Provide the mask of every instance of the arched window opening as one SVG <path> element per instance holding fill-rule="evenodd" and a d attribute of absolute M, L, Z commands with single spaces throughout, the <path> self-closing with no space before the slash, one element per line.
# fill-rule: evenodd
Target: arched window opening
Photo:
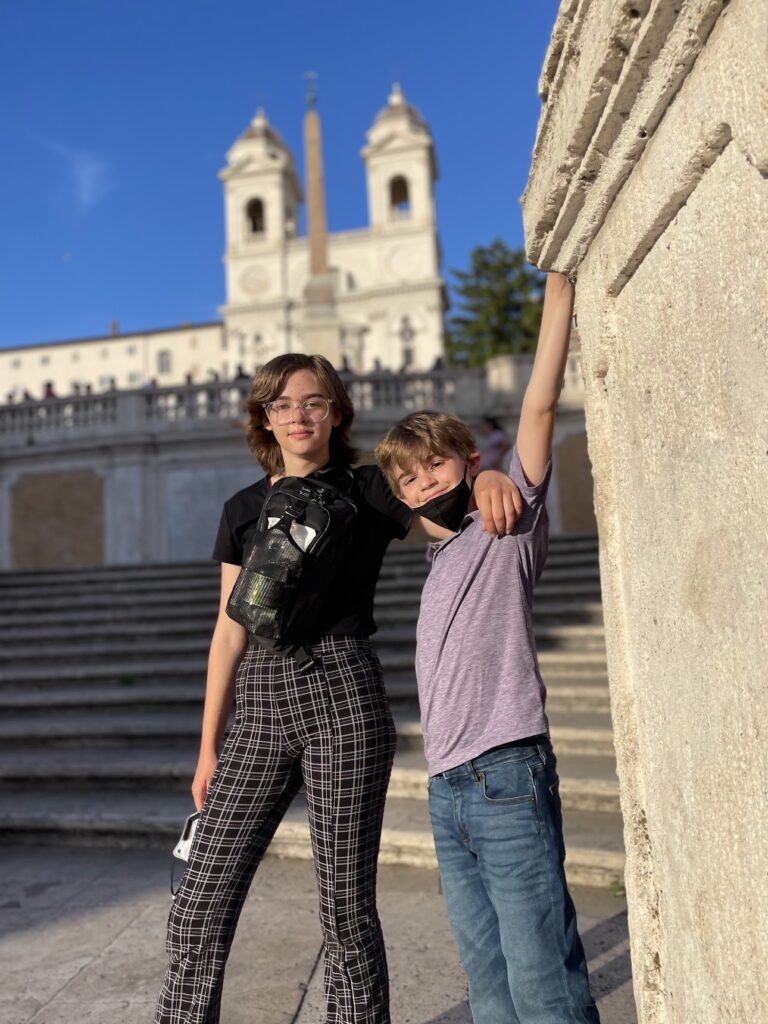
<path fill-rule="evenodd" d="M 265 233 L 265 215 L 264 204 L 261 199 L 257 198 L 250 200 L 246 208 L 246 214 L 251 234 L 256 235 L 261 235 Z"/>
<path fill-rule="evenodd" d="M 157 355 L 157 370 L 158 374 L 167 374 L 171 372 L 171 354 L 170 350 L 160 350 Z"/>
<path fill-rule="evenodd" d="M 405 177 L 399 175 L 391 179 L 389 186 L 390 210 L 390 216 L 392 220 L 407 219 L 411 216 L 411 207 L 408 182 Z"/>

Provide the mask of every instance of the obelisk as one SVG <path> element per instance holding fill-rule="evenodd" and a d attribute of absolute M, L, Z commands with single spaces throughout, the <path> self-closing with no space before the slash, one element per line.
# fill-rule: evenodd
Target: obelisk
<path fill-rule="evenodd" d="M 310 275 L 304 293 L 305 303 L 304 318 L 301 334 L 305 352 L 323 355 L 338 368 L 341 363 L 341 325 L 336 312 L 334 278 L 328 266 L 327 239 L 320 119 L 316 108 L 315 75 L 307 74 L 307 109 L 304 119 L 304 140 Z"/>

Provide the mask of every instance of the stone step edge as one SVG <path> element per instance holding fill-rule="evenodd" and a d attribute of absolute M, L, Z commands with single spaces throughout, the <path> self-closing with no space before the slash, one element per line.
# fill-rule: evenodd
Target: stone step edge
<path fill-rule="evenodd" d="M 76 765 L 55 767 L 30 772 L 11 767 L 0 767 L 0 788 L 18 788 L 18 783 L 24 783 L 27 790 L 34 791 L 36 783 L 42 789 L 52 784 L 58 786 L 111 784 L 119 781 L 124 789 L 130 784 L 142 785 L 149 778 L 158 782 L 159 776 L 153 768 L 141 771 L 141 766 L 120 773 L 106 765 L 80 767 Z M 575 779 L 561 776 L 559 788 L 564 807 L 568 810 L 614 814 L 620 814 L 619 790 L 618 781 L 579 778 Z M 398 767 L 393 768 L 387 795 L 389 799 L 427 801 L 427 769 Z M 187 788 L 192 776 L 192 768 L 173 768 L 164 770 L 163 781 L 176 784 L 174 791 Z"/>
<path fill-rule="evenodd" d="M 51 748 L 62 749 L 73 748 L 85 741 L 95 746 L 113 749 L 138 738 L 147 743 L 172 740 L 178 741 L 187 740 L 193 745 L 199 738 L 199 725 L 169 732 L 167 724 L 157 730 L 142 728 L 126 729 L 123 722 L 120 729 L 65 729 L 28 730 L 24 733 L 4 732 L 1 738 L 4 745 L 8 748 L 42 743 Z M 555 725 L 551 728 L 552 738 L 556 753 L 580 756 L 615 758 L 612 730 L 606 728 L 593 728 L 570 726 L 559 727 Z M 421 727 L 412 728 L 407 724 L 403 726 L 397 723 L 397 732 L 401 742 L 415 749 L 422 744 Z"/>
<path fill-rule="evenodd" d="M 191 656 L 182 660 L 173 652 L 169 652 L 170 656 L 158 661 L 158 655 L 138 661 L 121 662 L 116 667 L 114 659 L 86 664 L 79 664 L 75 667 L 53 665 L 33 668 L 28 667 L 18 672 L 7 670 L 0 671 L 0 680 L 19 681 L 40 676 L 44 678 L 62 677 L 80 677 L 84 678 L 100 675 L 129 675 L 132 670 L 146 673 L 195 672 L 205 669 L 205 658 L 203 654 Z M 537 652 L 540 665 L 579 666 L 587 664 L 604 668 L 608 661 L 604 651 L 570 651 L 545 650 Z M 408 654 L 383 656 L 379 655 L 386 673 L 387 666 L 413 668 L 413 657 Z"/>
<path fill-rule="evenodd" d="M 204 686 L 185 683 L 174 684 L 98 687 L 87 688 L 67 687 L 57 690 L 53 686 L 20 693 L 15 690 L 8 692 L 0 691 L 0 710 L 32 711 L 39 710 L 75 710 L 83 708 L 123 708 L 138 704 L 159 705 L 197 705 L 202 703 L 204 696 Z M 547 686 L 547 705 L 568 703 L 599 705 L 607 710 L 609 705 L 609 691 L 607 685 L 584 684 L 576 686 L 553 682 Z M 409 683 L 401 682 L 385 684 L 390 698 L 417 697 L 417 686 L 415 678 Z"/>
<path fill-rule="evenodd" d="M 219 572 L 217 567 L 207 573 L 172 573 L 155 575 L 147 574 L 96 576 L 76 575 L 53 577 L 44 574 L 28 579 L 11 579 L 5 574 L 0 574 L 0 597 L 20 594 L 31 595 L 44 592 L 46 588 L 54 586 L 61 592 L 72 590 L 81 592 L 84 588 L 91 588 L 93 592 L 111 593 L 126 588 L 131 592 L 159 590 L 170 588 L 181 591 L 186 588 L 199 589 L 210 586 L 218 586 Z M 599 572 L 599 562 L 596 552 L 587 551 L 579 552 L 557 551 L 548 557 L 544 572 L 559 572 L 586 571 L 593 575 Z M 382 580 L 393 580 L 418 577 L 425 578 L 429 570 L 428 559 L 389 560 L 385 557 L 380 576 Z"/>
<path fill-rule="evenodd" d="M 127 641 L 155 633 L 177 636 L 183 635 L 186 640 L 191 636 L 197 637 L 211 625 L 209 619 L 191 620 L 187 618 L 176 621 L 172 627 L 169 623 L 151 620 L 147 623 L 134 625 L 113 621 L 96 631 L 91 624 L 69 628 L 60 625 L 55 632 L 60 635 L 52 636 L 50 632 L 43 634 L 37 625 L 4 629 L 5 646 L 10 643 L 19 643 L 31 639 L 41 642 L 50 642 L 76 640 L 96 644 L 120 638 Z M 594 638 L 605 641 L 605 629 L 603 623 L 542 623 L 533 627 L 537 640 Z M 383 638 L 393 642 L 407 636 L 411 638 L 415 635 L 415 623 L 408 623 L 413 625 L 414 629 L 405 629 L 401 626 L 380 626 L 376 635 L 377 641 Z"/>
<path fill-rule="evenodd" d="M 66 847 L 68 840 L 74 840 L 73 845 L 118 845 L 124 848 L 145 847 L 148 840 L 155 847 L 164 839 L 170 845 L 178 837 L 179 823 L 160 819 L 150 822 L 125 820 L 121 823 L 73 816 L 55 815 L 44 818 L 26 818 L 22 815 L 2 815 L 0 819 L 4 838 L 48 840 Z M 567 850 L 566 869 L 569 884 L 608 888 L 624 875 L 624 853 L 572 846 Z M 427 832 L 386 828 L 382 832 L 379 863 L 436 870 L 437 864 L 432 835 Z M 268 848 L 267 855 L 285 859 L 312 860 L 309 825 L 296 822 L 282 822 Z"/>

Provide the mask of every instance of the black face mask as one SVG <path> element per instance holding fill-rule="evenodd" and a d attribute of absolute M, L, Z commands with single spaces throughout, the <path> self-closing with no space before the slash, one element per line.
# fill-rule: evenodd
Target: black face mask
<path fill-rule="evenodd" d="M 472 488 L 466 482 L 466 478 L 463 479 L 452 489 L 435 497 L 423 505 L 414 509 L 415 513 L 453 532 L 457 532 L 467 513 L 472 492 Z"/>

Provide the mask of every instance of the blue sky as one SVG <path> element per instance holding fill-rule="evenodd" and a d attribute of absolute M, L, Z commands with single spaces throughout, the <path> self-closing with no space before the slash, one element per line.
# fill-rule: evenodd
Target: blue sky
<path fill-rule="evenodd" d="M 217 176 L 227 150 L 262 104 L 302 166 L 300 142 L 305 70 L 316 70 L 323 131 L 329 229 L 363 227 L 367 216 L 364 172 L 359 153 L 366 131 L 396 78 L 431 126 L 440 170 L 436 202 L 445 268 L 466 266 L 470 249 L 500 236 L 513 246 L 523 244 L 519 197 L 525 184 L 539 110 L 536 83 L 558 6 L 557 0 L 321 0 L 278 3 L 259 0 L 3 0 L 0 42 L 3 160 L 0 164 L 0 347 L 106 333 L 113 318 L 124 332 L 215 319 L 224 297 L 222 192 Z"/>

